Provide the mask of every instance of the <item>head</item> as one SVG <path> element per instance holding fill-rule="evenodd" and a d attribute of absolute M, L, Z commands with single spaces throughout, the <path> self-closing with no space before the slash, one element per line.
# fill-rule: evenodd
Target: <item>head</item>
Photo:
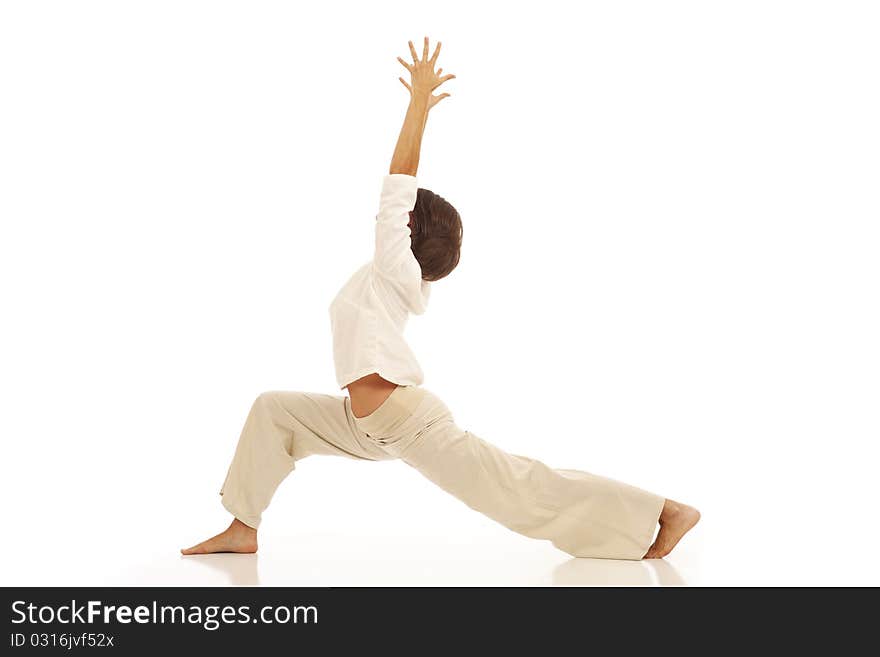
<path fill-rule="evenodd" d="M 421 267 L 423 280 L 436 281 L 446 277 L 459 263 L 463 232 L 462 222 L 458 212 L 448 201 L 427 189 L 419 188 L 414 209 L 410 212 L 411 248 Z"/>

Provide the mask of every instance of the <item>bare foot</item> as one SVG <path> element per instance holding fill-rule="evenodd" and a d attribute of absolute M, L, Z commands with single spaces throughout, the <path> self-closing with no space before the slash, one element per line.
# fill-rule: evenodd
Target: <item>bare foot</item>
<path fill-rule="evenodd" d="M 661 512 L 659 520 L 660 528 L 657 537 L 643 558 L 648 559 L 662 558 L 668 555 L 687 532 L 696 525 L 700 518 L 700 514 L 698 510 L 690 506 L 667 499 Z"/>
<path fill-rule="evenodd" d="M 183 555 L 206 554 L 221 552 L 244 553 L 255 553 L 258 547 L 257 542 L 257 530 L 244 524 L 236 518 L 225 531 L 207 540 L 192 547 L 180 550 Z"/>

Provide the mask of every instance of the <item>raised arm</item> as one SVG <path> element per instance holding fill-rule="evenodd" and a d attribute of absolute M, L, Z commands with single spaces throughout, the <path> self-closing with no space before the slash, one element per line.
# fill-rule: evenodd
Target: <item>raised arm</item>
<path fill-rule="evenodd" d="M 379 211 L 376 217 L 374 270 L 379 276 L 376 282 L 393 288 L 410 310 L 416 313 L 423 311 L 427 283 L 423 283 L 420 266 L 411 249 L 410 211 L 415 207 L 418 189 L 416 178 L 421 142 L 429 110 L 450 93 L 434 95 L 433 91 L 445 81 L 454 78 L 450 74 L 441 77 L 442 69 L 433 71 L 440 48 L 439 41 L 432 57 L 428 59 L 428 40 L 426 36 L 422 60 L 418 59 L 413 44 L 408 42 L 414 63 L 409 64 L 398 56 L 398 60 L 411 74 L 410 84 L 399 78 L 410 93 L 410 101 L 393 156 L 389 172 L 383 179 Z"/>
<path fill-rule="evenodd" d="M 412 41 L 408 42 L 413 62 L 408 63 L 398 56 L 397 60 L 410 72 L 410 84 L 403 77 L 399 78 L 401 82 L 410 92 L 410 101 L 391 162 L 389 173 L 415 176 L 417 172 L 422 138 L 430 109 L 450 93 L 435 95 L 433 91 L 444 82 L 455 77 L 452 73 L 441 77 L 442 67 L 435 72 L 434 67 L 442 45 L 439 41 L 433 55 L 428 59 L 429 41 L 425 36 L 422 59 L 418 58 Z"/>

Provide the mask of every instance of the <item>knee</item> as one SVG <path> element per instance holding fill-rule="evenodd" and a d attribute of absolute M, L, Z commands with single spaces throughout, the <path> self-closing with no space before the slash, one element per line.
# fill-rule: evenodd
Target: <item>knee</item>
<path fill-rule="evenodd" d="M 308 399 L 308 393 L 279 390 L 268 390 L 262 392 L 254 399 L 251 412 L 258 415 L 271 417 L 286 425 L 292 417 L 298 417 L 309 408 Z"/>
<path fill-rule="evenodd" d="M 291 443 L 293 435 L 288 422 L 289 413 L 286 408 L 281 391 L 265 391 L 256 396 L 252 404 L 248 421 L 252 428 L 247 432 L 254 444 L 267 445 L 281 444 L 288 456 L 292 456 L 292 447 Z"/>
<path fill-rule="evenodd" d="M 254 403 L 257 404 L 265 404 L 271 401 L 275 396 L 275 391 L 263 391 L 256 396 Z"/>
<path fill-rule="evenodd" d="M 272 412 L 272 410 L 278 406 L 278 395 L 277 391 L 264 391 L 257 395 L 252 404 L 251 412 L 259 414 L 268 414 Z"/>

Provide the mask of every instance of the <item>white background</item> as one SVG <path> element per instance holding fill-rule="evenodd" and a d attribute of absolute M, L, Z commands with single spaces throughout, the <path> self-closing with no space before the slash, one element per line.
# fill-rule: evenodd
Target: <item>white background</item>
<path fill-rule="evenodd" d="M 0 408 L 2 525 L 1 584 L 641 584 L 880 584 L 876 566 L 880 299 L 880 113 L 878 8 L 871 2 L 763 2 L 476 3 L 108 2 L 4 2 L 0 7 Z M 300 463 L 265 514 L 258 557 L 182 558 L 176 551 L 222 529 L 229 521 L 217 494 L 250 404 L 260 391 L 279 388 L 335 393 L 327 304 L 352 271 L 369 258 L 378 196 L 408 99 L 396 58 L 426 34 L 443 42 L 440 65 L 457 76 L 428 121 L 418 181 L 456 204 L 465 225 L 461 266 L 435 287 L 427 315 L 412 319 L 407 334 L 426 374 L 425 386 L 447 401 L 459 425 L 512 452 L 610 476 L 698 506 L 705 517 L 664 564 L 574 561 L 551 546 L 516 535 L 473 512 L 399 463 L 371 464 L 319 456 Z"/>

